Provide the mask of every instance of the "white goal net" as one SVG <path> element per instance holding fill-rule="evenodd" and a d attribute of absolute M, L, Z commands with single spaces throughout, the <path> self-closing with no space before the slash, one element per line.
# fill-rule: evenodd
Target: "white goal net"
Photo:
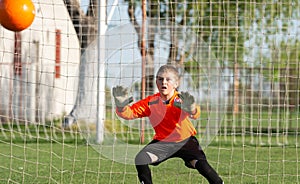
<path fill-rule="evenodd" d="M 171 64 L 177 67 L 181 75 L 179 91 L 187 91 L 194 95 L 201 108 L 201 118 L 192 121 L 197 131 L 197 137 L 210 163 L 226 183 L 300 183 L 299 146 L 300 58 L 299 46 L 300 32 L 300 4 L 299 0 L 279 1 L 266 1 L 262 0 L 246 1 L 216 1 L 212 0 L 182 1 L 81 0 L 33 0 L 36 13 L 34 21 L 30 27 L 20 32 L 11 32 L 0 25 L 0 183 L 139 183 L 134 163 L 134 159 L 139 150 L 152 140 L 154 131 L 147 119 L 125 120 L 117 116 L 111 89 L 118 84 L 128 87 L 135 101 L 156 92 L 155 75 L 159 67 L 165 64 Z M 188 169 L 180 159 L 171 159 L 157 166 L 151 168 L 154 183 L 206 183 L 205 179 L 195 170 Z"/>

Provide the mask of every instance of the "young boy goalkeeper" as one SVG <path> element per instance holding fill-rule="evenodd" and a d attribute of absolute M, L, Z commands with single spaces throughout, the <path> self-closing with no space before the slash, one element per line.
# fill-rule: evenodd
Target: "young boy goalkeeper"
<path fill-rule="evenodd" d="M 210 183 L 218 184 L 223 182 L 214 169 L 208 163 L 204 152 L 195 136 L 196 134 L 196 130 L 189 119 L 189 118 L 196 119 L 200 117 L 200 106 L 196 105 L 195 102 L 194 97 L 187 92 L 182 92 L 180 93 L 176 90 L 179 84 L 179 74 L 176 68 L 170 65 L 164 65 L 159 68 L 156 77 L 156 84 L 159 92 L 153 95 L 151 95 L 131 105 L 129 105 L 132 101 L 132 97 L 128 97 L 128 90 L 120 86 L 113 87 L 113 94 L 116 106 L 116 112 L 118 116 L 128 120 L 137 118 L 148 117 L 152 126 L 155 130 L 155 134 L 152 141 L 143 148 L 135 157 L 135 163 L 139 179 L 142 184 L 152 184 L 152 179 L 149 165 L 157 165 L 170 158 L 179 157 L 184 161 L 186 166 L 193 169 L 197 169 L 199 173 L 205 177 Z"/>

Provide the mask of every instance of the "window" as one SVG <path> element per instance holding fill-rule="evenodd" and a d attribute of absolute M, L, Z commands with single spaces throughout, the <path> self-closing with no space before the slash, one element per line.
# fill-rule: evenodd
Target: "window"
<path fill-rule="evenodd" d="M 21 55 L 21 33 L 17 32 L 15 33 L 14 50 L 14 74 L 17 75 L 21 76 L 22 72 L 22 68 Z"/>
<path fill-rule="evenodd" d="M 60 78 L 61 66 L 61 30 L 57 29 L 56 32 L 56 38 L 55 36 L 56 41 L 55 54 L 56 54 L 55 59 L 55 78 Z"/>

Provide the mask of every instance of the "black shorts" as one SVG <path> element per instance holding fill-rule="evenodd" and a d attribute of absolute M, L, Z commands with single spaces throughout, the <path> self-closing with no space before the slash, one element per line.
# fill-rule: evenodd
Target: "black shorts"
<path fill-rule="evenodd" d="M 157 140 L 153 140 L 148 144 L 136 155 L 135 162 L 136 165 L 147 165 L 145 164 L 157 165 L 169 159 L 169 158 L 173 158 L 177 157 L 183 159 L 183 162 L 184 160 L 186 166 L 190 168 L 193 168 L 191 164 L 190 165 L 190 161 L 195 160 L 206 160 L 206 157 L 196 137 L 192 136 L 191 137 L 183 141 L 174 143 L 172 142 L 161 142 Z"/>

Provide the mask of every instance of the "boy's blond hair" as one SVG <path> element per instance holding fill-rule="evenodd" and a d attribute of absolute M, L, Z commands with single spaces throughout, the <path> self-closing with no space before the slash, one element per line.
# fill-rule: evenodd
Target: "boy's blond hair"
<path fill-rule="evenodd" d="M 157 72 L 156 77 L 160 74 L 158 73 L 171 72 L 174 74 L 175 74 L 177 82 L 178 80 L 179 82 L 180 76 L 180 75 L 176 67 L 175 67 L 171 65 L 162 65 Z"/>

